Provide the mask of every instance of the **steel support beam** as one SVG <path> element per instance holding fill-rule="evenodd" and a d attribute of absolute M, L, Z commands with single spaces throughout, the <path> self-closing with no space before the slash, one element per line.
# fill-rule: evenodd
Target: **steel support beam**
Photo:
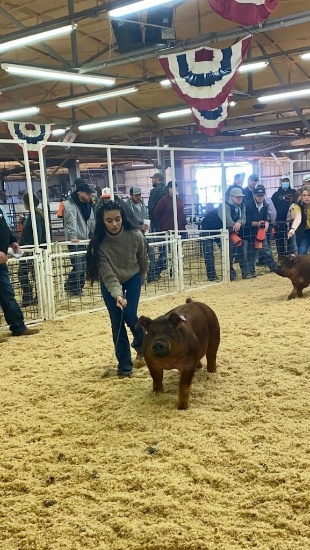
<path fill-rule="evenodd" d="M 216 33 L 209 33 L 201 37 L 180 42 L 175 47 L 158 49 L 157 47 L 148 48 L 148 52 L 144 51 L 134 52 L 127 54 L 121 55 L 116 58 L 100 63 L 81 67 L 79 72 L 83 73 L 108 67 L 117 66 L 145 59 L 156 57 L 160 55 L 183 52 L 185 50 L 203 46 L 207 43 L 215 43 L 222 42 L 226 40 L 236 40 L 248 34 L 258 34 L 278 29 L 279 28 L 283 29 L 291 26 L 309 22 L 310 18 L 310 9 L 299 14 L 287 16 L 280 19 L 273 19 L 260 25 L 238 28 L 224 32 Z"/>
<path fill-rule="evenodd" d="M 62 64 L 64 67 L 69 68 L 70 64 L 60 55 L 52 48 L 50 46 L 43 42 L 40 43 L 40 44 L 50 56 Z M 17 27 L 22 30 L 22 31 L 27 29 L 25 26 L 10 14 L 7 11 L 0 7 L 0 14 L 1 14 L 7 19 L 13 23 Z M 15 34 L 17 34 L 19 39 L 21 37 L 21 33 L 19 32 Z M 9 41 L 8 40 L 5 36 L 6 40 L 1 40 L 1 43 Z M 31 45 L 27 46 L 33 49 Z"/>
<path fill-rule="evenodd" d="M 310 125 L 308 121 L 305 116 L 304 116 L 302 111 L 294 101 L 289 101 L 296 113 L 300 118 L 300 119 L 308 130 L 310 133 Z M 280 73 L 274 64 L 272 60 L 269 60 L 269 64 L 271 68 L 277 79 L 283 87 L 287 86 Z M 257 41 L 257 44 L 260 49 L 265 56 L 267 57 L 268 55 L 264 47 L 261 43 Z"/>

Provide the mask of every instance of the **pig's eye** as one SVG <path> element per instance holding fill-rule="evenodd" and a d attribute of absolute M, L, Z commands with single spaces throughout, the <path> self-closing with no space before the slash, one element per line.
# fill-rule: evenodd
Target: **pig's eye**
<path fill-rule="evenodd" d="M 167 335 L 170 336 L 173 334 L 173 331 L 171 327 L 168 327 L 167 330 Z"/>

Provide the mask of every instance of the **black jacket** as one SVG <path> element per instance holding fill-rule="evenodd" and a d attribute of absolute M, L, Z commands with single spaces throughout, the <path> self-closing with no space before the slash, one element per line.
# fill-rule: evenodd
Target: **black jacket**
<path fill-rule="evenodd" d="M 32 223 L 30 212 L 24 222 L 20 242 L 20 246 L 27 245 L 33 245 L 34 243 Z M 36 224 L 37 228 L 38 240 L 39 244 L 46 243 L 46 238 L 45 225 L 43 216 L 36 212 Z"/>
<path fill-rule="evenodd" d="M 246 202 L 246 224 L 244 228 L 244 233 L 243 235 L 244 239 L 249 240 L 254 242 L 257 233 L 258 227 L 256 226 L 252 226 L 252 222 L 265 221 L 269 222 L 268 207 L 263 200 L 263 206 L 259 211 L 253 197 L 252 199 Z"/>
<path fill-rule="evenodd" d="M 299 246 L 307 225 L 307 216 L 306 209 L 303 203 L 302 203 L 297 202 L 299 203 L 297 203 L 301 210 L 301 214 L 302 218 L 301 217 L 301 222 L 295 233 L 297 245 Z"/>
<path fill-rule="evenodd" d="M 295 198 L 296 193 L 290 186 L 286 191 L 281 187 L 272 195 L 271 199 L 275 207 L 277 212 L 277 216 L 276 221 L 279 222 L 286 222 L 286 220 L 289 208 Z"/>
<path fill-rule="evenodd" d="M 16 237 L 13 234 L 7 225 L 7 224 L 2 213 L 0 211 L 0 251 L 5 253 L 6 254 L 7 254 L 8 248 L 12 243 L 17 241 Z"/>
<path fill-rule="evenodd" d="M 219 215 L 217 208 L 210 211 L 203 219 L 201 225 L 201 230 L 215 230 L 222 229 L 223 225 L 222 219 Z M 228 216 L 230 208 L 230 215 L 233 222 L 239 221 L 243 214 L 244 217 L 244 212 L 245 206 L 241 203 L 239 207 L 235 205 L 225 201 L 225 207 L 228 211 L 226 210 Z"/>

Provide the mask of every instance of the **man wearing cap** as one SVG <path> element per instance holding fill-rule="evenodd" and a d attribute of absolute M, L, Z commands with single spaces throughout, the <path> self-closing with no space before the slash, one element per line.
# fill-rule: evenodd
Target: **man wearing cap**
<path fill-rule="evenodd" d="M 160 199 L 164 197 L 167 193 L 166 184 L 165 186 L 163 174 L 159 173 L 156 173 L 151 177 L 152 181 L 153 189 L 151 190 L 148 203 L 148 210 L 149 218 L 151 221 L 151 231 L 153 232 L 160 231 L 158 224 L 155 223 L 153 215 L 156 206 Z"/>
<path fill-rule="evenodd" d="M 280 179 L 280 185 L 278 190 L 272 195 L 271 199 L 275 207 L 277 215 L 276 216 L 276 233 L 275 237 L 278 255 L 280 257 L 285 255 L 289 252 L 287 247 L 288 243 L 287 238 L 287 218 L 289 209 L 291 205 L 295 200 L 296 193 L 294 189 L 291 188 L 289 175 L 283 175 Z"/>
<path fill-rule="evenodd" d="M 253 198 L 253 191 L 256 186 L 257 184 L 258 186 L 259 179 L 257 175 L 255 174 L 253 174 L 249 176 L 247 183 L 247 186 L 244 190 L 243 188 L 243 193 L 245 197 L 245 201 L 247 201 Z"/>
<path fill-rule="evenodd" d="M 274 259 L 266 237 L 269 226 L 270 218 L 268 212 L 268 207 L 265 200 L 265 187 L 260 184 L 254 188 L 252 197 L 246 203 L 246 224 L 244 230 L 244 244 L 251 276 L 254 277 L 256 276 L 255 270 L 256 262 L 258 258 L 259 249 L 257 246 L 257 237 L 259 229 L 264 230 L 264 237 L 261 242 L 262 244 L 261 248 L 264 253 L 265 262 L 271 271 L 275 271 L 277 268 L 277 264 Z"/>
<path fill-rule="evenodd" d="M 241 187 L 231 187 L 230 194 L 225 202 L 226 226 L 230 234 L 229 244 L 230 260 L 230 281 L 235 280 L 237 275 L 233 265 L 235 255 L 239 263 L 243 279 L 250 278 L 248 267 L 246 260 L 242 239 L 238 236 L 241 233 L 246 221 L 246 210 L 243 201 L 243 195 Z M 215 269 L 214 248 L 214 240 L 219 246 L 221 243 L 220 239 L 206 239 L 203 243 L 203 248 L 208 280 L 215 281 L 218 279 Z M 205 231 L 210 230 L 219 230 L 223 228 L 223 206 L 221 203 L 218 208 L 211 211 L 202 219 L 201 229 Z"/>
<path fill-rule="evenodd" d="M 244 178 L 244 173 L 242 174 L 235 174 L 233 183 L 228 187 L 225 194 L 225 198 L 226 200 L 229 199 L 230 195 L 230 191 L 235 187 L 242 189 L 243 182 Z"/>
<path fill-rule="evenodd" d="M 146 207 L 141 196 L 141 188 L 137 186 L 130 187 L 130 197 L 127 202 L 131 209 L 135 217 L 136 222 L 139 226 L 140 230 L 144 233 L 148 229 L 149 225 L 143 222 L 148 219 L 148 212 Z"/>
<path fill-rule="evenodd" d="M 76 190 L 65 200 L 64 207 L 64 223 L 65 239 L 73 244 L 68 245 L 69 252 L 81 252 L 81 254 L 77 254 L 70 256 L 72 269 L 68 276 L 65 286 L 65 290 L 73 296 L 81 296 L 85 281 L 86 260 L 85 255 L 86 246 L 78 244 L 80 240 L 87 240 L 93 235 L 95 224 L 94 210 L 92 200 L 92 195 L 93 191 L 89 185 L 81 178 L 77 178 L 76 183 Z"/>

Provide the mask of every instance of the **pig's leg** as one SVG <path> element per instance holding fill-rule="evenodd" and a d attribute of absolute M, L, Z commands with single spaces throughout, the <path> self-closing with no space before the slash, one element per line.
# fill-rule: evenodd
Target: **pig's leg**
<path fill-rule="evenodd" d="M 297 297 L 298 293 L 297 287 L 295 286 L 294 285 L 292 292 L 289 294 L 288 299 L 288 300 L 295 299 Z"/>
<path fill-rule="evenodd" d="M 186 410 L 188 407 L 188 403 L 190 387 L 195 370 L 195 367 L 189 369 L 185 369 L 181 371 L 179 386 L 179 396 L 178 407 L 176 407 L 180 410 Z"/>
<path fill-rule="evenodd" d="M 300 283 L 297 287 L 297 297 L 303 297 L 303 292 L 302 292 L 305 287 L 310 286 L 304 282 L 302 283 Z"/>
<path fill-rule="evenodd" d="M 162 393 L 164 392 L 163 383 L 163 369 L 157 369 L 152 366 L 148 366 L 151 376 L 153 380 L 153 391 L 157 393 Z"/>
<path fill-rule="evenodd" d="M 217 353 L 219 345 L 219 339 L 215 338 L 212 338 L 209 342 L 206 354 L 207 364 L 207 371 L 210 372 L 216 372 L 216 361 Z"/>

